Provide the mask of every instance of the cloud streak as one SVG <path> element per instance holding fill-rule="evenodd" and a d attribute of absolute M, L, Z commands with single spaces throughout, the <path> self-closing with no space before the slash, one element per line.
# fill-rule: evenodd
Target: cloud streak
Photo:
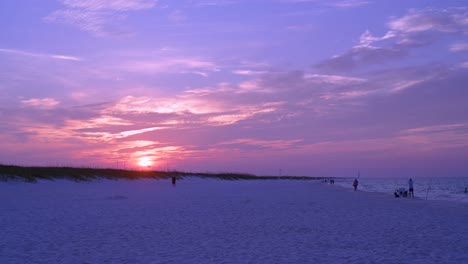
<path fill-rule="evenodd" d="M 358 0 L 345 0 L 343 1 L 339 1 L 330 3 L 330 5 L 337 7 L 344 8 L 352 8 L 367 5 L 372 3 L 370 1 Z"/>
<path fill-rule="evenodd" d="M 156 4 L 158 0 L 117 0 L 113 1 L 101 0 L 59 0 L 64 5 L 63 9 L 57 10 L 45 17 L 45 21 L 52 23 L 62 23 L 79 28 L 79 29 L 93 34 L 100 37 L 111 36 L 119 36 L 127 34 L 126 31 L 120 22 L 126 19 L 126 12 L 143 10 L 153 8 Z"/>
<path fill-rule="evenodd" d="M 450 51 L 455 52 L 468 52 L 468 42 L 464 43 L 456 43 L 451 45 L 450 47 Z"/>
<path fill-rule="evenodd" d="M 29 107 L 35 107 L 45 109 L 51 109 L 55 107 L 60 103 L 53 98 L 34 98 L 32 99 L 22 100 L 21 102 L 24 106 Z"/>
<path fill-rule="evenodd" d="M 122 11 L 137 10 L 148 9 L 153 8 L 156 4 L 158 0 L 114 0 L 110 1 L 106 0 L 60 0 L 62 4 L 69 8 L 73 8 L 89 10 L 107 10 Z"/>
<path fill-rule="evenodd" d="M 60 60 L 78 61 L 82 61 L 84 59 L 75 56 L 61 55 L 55 54 L 51 54 L 37 53 L 20 50 L 14 49 L 6 49 L 0 48 L 0 53 L 3 53 L 7 54 L 24 56 L 36 58 L 42 58 Z"/>

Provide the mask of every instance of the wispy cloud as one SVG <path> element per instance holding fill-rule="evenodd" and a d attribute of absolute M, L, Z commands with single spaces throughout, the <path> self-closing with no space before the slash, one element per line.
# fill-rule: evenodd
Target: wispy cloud
<path fill-rule="evenodd" d="M 90 10 L 107 10 L 124 11 L 135 10 L 148 9 L 154 7 L 157 1 L 158 0 L 111 0 L 113 1 L 105 0 L 58 0 L 64 5 L 70 8 L 74 8 Z"/>
<path fill-rule="evenodd" d="M 271 93 L 272 89 L 262 84 L 262 80 L 260 79 L 253 79 L 255 80 L 250 80 L 239 83 L 236 93 Z"/>
<path fill-rule="evenodd" d="M 136 135 L 144 133 L 159 130 L 163 128 L 159 127 L 148 127 L 146 128 L 139 129 L 133 130 L 123 131 L 118 133 L 108 134 L 103 137 L 105 140 L 109 140 L 111 141 L 116 139 L 120 139 Z"/>
<path fill-rule="evenodd" d="M 466 8 L 458 8 L 442 9 L 426 8 L 428 9 L 416 10 L 411 10 L 409 13 L 402 17 L 393 19 L 388 23 L 390 30 L 408 34 L 420 32 L 433 31 L 437 32 L 452 33 L 457 32 L 468 33 L 468 15 Z"/>
<path fill-rule="evenodd" d="M 339 1 L 330 3 L 329 5 L 342 8 L 352 8 L 367 5 L 371 3 L 370 1 L 358 0 L 342 0 L 344 1 Z"/>
<path fill-rule="evenodd" d="M 202 114 L 217 112 L 221 112 L 223 110 L 213 105 L 207 105 L 202 101 L 194 99 L 161 98 L 155 98 L 146 96 L 140 97 L 128 96 L 121 99 L 112 106 L 104 110 L 104 113 L 109 114 L 113 113 L 132 114 L 146 114 L 150 113 L 167 114 L 181 114 L 185 113 Z"/>
<path fill-rule="evenodd" d="M 468 42 L 464 42 L 466 43 L 456 43 L 450 46 L 450 51 L 455 52 L 464 52 L 468 51 Z"/>
<path fill-rule="evenodd" d="M 361 68 L 364 66 L 374 65 L 378 63 L 383 63 L 400 58 L 407 54 L 406 50 L 395 48 L 369 46 L 360 46 L 354 47 L 346 52 L 342 54 L 335 56 L 316 65 L 317 69 L 328 71 L 340 71 L 338 72 L 350 71 Z"/>
<path fill-rule="evenodd" d="M 370 46 L 372 43 L 389 39 L 396 37 L 396 33 L 393 31 L 388 31 L 384 36 L 380 37 L 375 36 L 371 34 L 369 30 L 366 30 L 360 37 L 359 45 L 357 46 Z"/>
<path fill-rule="evenodd" d="M 243 0 L 210 0 L 212 1 L 206 0 L 195 1 L 195 5 L 200 6 L 222 6 L 236 4 L 241 2 Z"/>
<path fill-rule="evenodd" d="M 21 50 L 11 49 L 4 49 L 0 48 L 0 52 L 3 53 L 15 55 L 25 56 L 39 58 L 53 59 L 60 60 L 81 61 L 84 59 L 78 57 L 65 55 L 52 54 L 38 53 L 30 52 Z"/>
<path fill-rule="evenodd" d="M 323 70 L 338 71 L 347 71 L 362 68 L 368 66 L 372 66 L 407 56 L 410 50 L 423 46 L 429 45 L 438 39 L 446 35 L 464 35 L 468 34 L 468 13 L 466 8 L 434 9 L 412 10 L 402 17 L 393 18 L 387 23 L 388 31 L 382 36 L 376 36 L 367 30 L 360 36 L 359 43 L 347 51 L 317 64 L 318 68 Z M 459 43 L 451 46 L 450 50 L 456 52 L 468 49 L 464 43 Z"/>
<path fill-rule="evenodd" d="M 326 141 L 313 144 L 305 144 L 296 149 L 295 152 L 302 152 L 307 153 L 310 155 L 321 155 L 333 153 L 359 153 L 364 157 L 363 153 L 372 154 L 386 152 L 388 156 L 397 155 L 407 155 L 413 153 L 427 153 L 431 151 L 451 148 L 464 147 L 468 146 L 467 139 L 467 134 L 458 135 L 453 133 L 442 133 L 434 135 L 404 136 L 404 135 L 386 138 L 354 140 L 332 141 Z"/>
<path fill-rule="evenodd" d="M 281 0 L 279 1 L 290 3 L 309 3 L 316 4 L 320 6 L 325 6 L 339 8 L 353 8 L 371 4 L 371 2 L 370 1 L 362 0 L 337 0 L 339 1 L 333 0 L 329 1 L 317 0 Z"/>
<path fill-rule="evenodd" d="M 418 144 L 421 150 L 430 150 L 444 148 L 454 148 L 468 146 L 468 123 L 454 123 L 456 124 L 435 125 L 431 126 L 419 127 L 405 130 L 401 131 L 399 138 L 403 139 L 414 144 Z"/>
<path fill-rule="evenodd" d="M 227 113 L 222 113 L 212 116 L 207 119 L 208 124 L 212 124 L 216 126 L 221 126 L 230 125 L 259 116 L 265 114 L 272 113 L 276 111 L 276 106 L 271 104 L 267 103 L 262 105 L 254 106 L 244 106 L 234 110 Z"/>
<path fill-rule="evenodd" d="M 240 75 L 253 76 L 258 75 L 265 74 L 268 72 L 266 71 L 249 70 L 236 70 L 232 71 L 233 74 Z"/>
<path fill-rule="evenodd" d="M 53 98 L 33 98 L 31 99 L 21 100 L 21 102 L 23 105 L 23 106 L 39 108 L 44 109 L 51 109 L 58 105 L 59 103 L 58 101 Z"/>
<path fill-rule="evenodd" d="M 252 139 L 244 138 L 242 139 L 237 139 L 229 141 L 218 143 L 217 145 L 223 146 L 224 145 L 247 145 L 254 146 L 262 148 L 269 148 L 278 150 L 279 149 L 283 149 L 290 148 L 295 146 L 299 143 L 303 142 L 303 140 L 301 139 L 287 140 L 270 140 Z"/>
<path fill-rule="evenodd" d="M 332 92 L 324 94 L 320 97 L 321 99 L 330 100 L 352 99 L 366 96 L 372 93 L 374 91 L 360 90 L 356 90 L 354 91 L 348 91 L 336 92 Z"/>
<path fill-rule="evenodd" d="M 395 32 L 397 37 L 397 44 L 403 46 L 418 46 L 432 44 L 437 38 L 435 34 L 468 34 L 468 13 L 466 8 L 456 8 L 442 9 L 426 8 L 428 9 L 416 10 L 411 10 L 409 13 L 402 17 L 393 19 L 388 23 L 389 30 Z"/>
<path fill-rule="evenodd" d="M 287 31 L 296 32 L 305 32 L 317 30 L 317 26 L 313 24 L 302 24 L 298 25 L 292 25 L 288 26 L 285 28 Z"/>
<path fill-rule="evenodd" d="M 45 22 L 64 23 L 78 28 L 81 30 L 86 31 L 98 36 L 120 35 L 125 34 L 125 30 L 118 23 L 126 18 L 125 13 L 129 11 L 135 11 L 153 8 L 156 4 L 158 0 L 117 0 L 113 1 L 103 0 L 59 0 L 65 7 L 52 13 L 45 17 Z"/>
<path fill-rule="evenodd" d="M 179 10 L 176 10 L 172 12 L 168 15 L 168 18 L 171 22 L 175 22 L 180 23 L 185 21 L 189 18 L 188 17 L 183 11 Z"/>
<path fill-rule="evenodd" d="M 437 133 L 451 131 L 456 132 L 456 131 L 468 133 L 468 123 L 457 123 L 453 124 L 449 124 L 437 125 L 420 127 L 408 129 L 401 131 L 401 134 L 407 135 L 408 134 L 422 134 Z"/>
<path fill-rule="evenodd" d="M 321 83 L 321 82 L 326 83 L 337 85 L 361 84 L 367 82 L 367 79 L 364 78 L 354 77 L 335 75 L 313 74 L 305 74 L 304 77 L 305 79 L 318 82 Z"/>
<path fill-rule="evenodd" d="M 185 57 L 185 58 L 172 57 L 168 57 L 164 58 L 159 57 L 154 59 L 144 59 L 138 60 L 124 61 L 114 66 L 114 68 L 130 72 L 150 74 L 159 73 L 191 73 L 199 75 L 206 77 L 209 74 L 206 72 L 215 72 L 219 71 L 219 66 L 214 62 L 207 60 L 196 58 Z"/>
<path fill-rule="evenodd" d="M 101 112 L 106 115 L 130 115 L 157 114 L 162 116 L 158 122 L 159 126 L 174 127 L 181 125 L 214 126 L 222 126 L 234 124 L 241 121 L 249 119 L 262 114 L 271 113 L 276 111 L 276 104 L 266 103 L 258 105 L 253 105 L 245 104 L 241 106 L 230 105 L 227 99 L 228 95 L 225 95 L 224 102 L 219 99 L 217 103 L 211 98 L 197 94 L 189 93 L 184 96 L 186 97 L 172 98 L 134 97 L 130 96 L 121 99 L 112 106 L 105 109 Z"/>

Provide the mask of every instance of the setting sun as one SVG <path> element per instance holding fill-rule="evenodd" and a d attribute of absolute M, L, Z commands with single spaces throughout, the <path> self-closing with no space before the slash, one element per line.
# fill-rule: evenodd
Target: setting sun
<path fill-rule="evenodd" d="M 152 159 L 148 157 L 141 157 L 140 159 L 139 157 L 138 165 L 142 167 L 150 167 L 153 163 Z"/>

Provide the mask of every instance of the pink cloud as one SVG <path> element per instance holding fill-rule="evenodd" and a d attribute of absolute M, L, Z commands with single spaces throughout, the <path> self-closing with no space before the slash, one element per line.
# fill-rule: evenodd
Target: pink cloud
<path fill-rule="evenodd" d="M 60 102 L 59 102 L 53 98 L 31 98 L 33 99 L 21 100 L 22 105 L 28 107 L 32 107 L 46 109 L 51 109 L 56 107 Z"/>
<path fill-rule="evenodd" d="M 64 5 L 70 8 L 76 8 L 90 10 L 114 10 L 121 11 L 136 10 L 153 8 L 156 4 L 158 0 L 114 0 L 110 1 L 106 0 L 60 0 Z"/>
<path fill-rule="evenodd" d="M 218 112 L 222 112 L 224 110 L 219 106 L 206 104 L 204 101 L 196 98 L 156 98 L 145 96 L 141 97 L 127 96 L 116 102 L 116 104 L 104 110 L 103 113 L 141 113 L 139 114 L 148 113 L 158 113 L 162 114 L 181 113 L 189 112 L 195 114 L 205 114 Z"/>
<path fill-rule="evenodd" d="M 205 77 L 207 76 L 207 72 L 215 72 L 219 71 L 219 66 L 213 62 L 196 58 L 178 58 L 175 57 L 171 58 L 157 58 L 150 60 L 127 61 L 122 63 L 115 66 L 118 70 L 121 70 L 130 72 L 147 74 L 164 73 L 191 73 L 201 75 Z"/>

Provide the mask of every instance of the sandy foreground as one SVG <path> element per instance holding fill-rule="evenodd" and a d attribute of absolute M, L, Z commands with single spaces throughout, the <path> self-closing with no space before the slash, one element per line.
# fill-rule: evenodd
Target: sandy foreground
<path fill-rule="evenodd" d="M 178 180 L 176 188 L 167 180 L 104 181 L 77 183 L 67 181 L 41 182 L 37 184 L 15 183 L 0 183 L 0 264 L 17 263 L 468 263 L 468 204 L 407 199 L 395 199 L 390 195 L 354 191 L 313 181 L 230 181 L 199 179 Z"/>

